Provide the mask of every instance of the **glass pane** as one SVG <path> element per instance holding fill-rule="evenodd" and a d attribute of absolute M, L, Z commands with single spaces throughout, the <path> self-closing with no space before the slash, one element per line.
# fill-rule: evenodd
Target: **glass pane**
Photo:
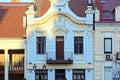
<path fill-rule="evenodd" d="M 83 53 L 83 43 L 79 43 L 79 53 Z"/>
<path fill-rule="evenodd" d="M 105 75 L 104 80 L 112 80 L 112 67 L 105 67 L 104 70 L 104 77 Z M 118 78 L 118 80 L 119 80 L 119 79 Z"/>
<path fill-rule="evenodd" d="M 78 44 L 76 42 L 74 47 L 75 53 L 78 53 Z"/>
<path fill-rule="evenodd" d="M 44 75 L 44 79 L 47 79 L 47 75 Z"/>
<path fill-rule="evenodd" d="M 74 37 L 74 42 L 78 42 L 78 37 Z"/>
<path fill-rule="evenodd" d="M 44 53 L 44 47 L 45 47 L 43 42 L 42 45 L 42 53 Z"/>
<path fill-rule="evenodd" d="M 81 42 L 83 42 L 83 37 L 79 37 L 79 42 L 83 43 Z"/>
<path fill-rule="evenodd" d="M 39 75 L 36 75 L 36 79 L 39 79 Z"/>
<path fill-rule="evenodd" d="M 81 80 L 80 79 L 80 74 L 78 74 L 77 79 Z"/>
<path fill-rule="evenodd" d="M 111 52 L 111 39 L 105 39 L 105 52 Z"/>
<path fill-rule="evenodd" d="M 76 75 L 74 73 L 73 78 L 74 79 L 76 79 Z"/>
<path fill-rule="evenodd" d="M 81 75 L 81 79 L 84 79 L 84 75 Z"/>
<path fill-rule="evenodd" d="M 37 47 L 37 48 L 38 51 L 36 52 L 41 53 L 41 44 L 39 43 Z"/>

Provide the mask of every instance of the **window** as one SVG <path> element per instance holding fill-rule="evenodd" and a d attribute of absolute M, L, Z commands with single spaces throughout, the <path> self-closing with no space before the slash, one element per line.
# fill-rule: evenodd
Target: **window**
<path fill-rule="evenodd" d="M 77 54 L 83 53 L 83 37 L 74 37 L 74 53 Z"/>
<path fill-rule="evenodd" d="M 63 69 L 56 69 L 55 72 L 55 80 L 65 80 L 65 70 Z"/>
<path fill-rule="evenodd" d="M 77 69 L 73 70 L 73 80 L 83 80 L 81 79 L 85 80 L 85 70 L 83 69 Z"/>
<path fill-rule="evenodd" d="M 46 37 L 37 37 L 37 53 L 40 54 L 44 54 L 46 50 Z"/>
<path fill-rule="evenodd" d="M 104 38 L 104 53 L 112 53 L 112 38 Z"/>
<path fill-rule="evenodd" d="M 35 71 L 35 80 L 41 80 L 39 78 L 41 78 L 42 80 L 48 80 L 48 74 L 47 74 L 47 70 L 37 70 Z M 43 79 L 43 78 L 45 78 Z"/>
<path fill-rule="evenodd" d="M 113 71 L 112 73 L 113 67 L 106 67 L 108 66 L 104 67 L 104 80 L 118 80 L 116 79 L 112 79 L 113 73 L 112 75 Z M 117 79 L 119 80 L 119 78 Z"/>

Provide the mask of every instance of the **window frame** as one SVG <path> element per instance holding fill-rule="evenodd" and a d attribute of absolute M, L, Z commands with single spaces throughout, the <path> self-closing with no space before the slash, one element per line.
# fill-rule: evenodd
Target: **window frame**
<path fill-rule="evenodd" d="M 84 52 L 84 37 L 82 36 L 75 36 L 74 39 L 74 54 L 83 54 Z M 82 41 L 75 41 L 75 38 L 80 38 L 77 40 L 81 40 L 82 37 Z M 76 50 L 76 46 L 78 46 L 77 53 Z M 82 44 L 82 50 L 80 47 Z"/>
<path fill-rule="evenodd" d="M 48 79 L 48 70 L 46 69 L 47 70 L 37 69 L 35 71 L 35 80 L 39 80 L 40 79 L 36 79 L 38 74 L 38 76 L 41 75 L 42 80 L 43 80 L 43 76 L 44 76 L 44 80 L 49 80 Z M 46 79 L 45 78 L 46 75 Z"/>
<path fill-rule="evenodd" d="M 45 54 L 46 53 L 46 37 L 45 36 L 39 36 L 39 37 L 36 37 L 36 52 L 37 52 L 37 54 Z M 44 41 L 40 41 L 40 38 L 45 40 Z M 41 50 L 39 46 L 41 46 Z M 44 45 L 44 47 L 43 46 Z M 44 49 L 43 48 L 44 48 Z"/>
<path fill-rule="evenodd" d="M 85 69 L 73 69 L 73 80 L 80 80 L 83 75 L 83 77 L 84 79 L 82 80 L 85 80 Z M 76 79 L 74 79 L 74 75 L 76 75 Z M 80 79 L 78 79 L 78 74 L 80 77 Z M 76 74 L 75 72 L 76 70 Z M 82 72 L 83 72 L 83 73 L 82 74 Z"/>
<path fill-rule="evenodd" d="M 104 53 L 106 54 L 107 53 L 112 54 L 112 38 L 104 38 Z M 111 43 L 111 50 L 110 51 L 106 51 L 105 46 L 106 48 L 105 40 L 111 40 L 110 43 L 111 41 L 110 45 Z"/>

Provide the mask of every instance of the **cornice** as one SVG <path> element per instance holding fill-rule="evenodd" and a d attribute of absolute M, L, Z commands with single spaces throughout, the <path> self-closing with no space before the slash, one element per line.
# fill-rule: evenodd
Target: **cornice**
<path fill-rule="evenodd" d="M 49 22 L 48 21 L 51 21 L 51 19 L 54 20 L 58 15 L 61 15 L 64 16 L 68 20 L 72 21 L 74 24 L 79 25 L 79 26 L 82 25 L 83 26 L 87 25 L 85 23 L 87 22 L 85 20 L 79 20 L 70 15 L 69 13 L 64 13 L 64 12 L 53 12 L 53 13 L 51 13 L 49 15 L 43 18 L 35 18 L 35 21 L 33 25 L 29 25 L 27 26 L 27 30 L 28 30 L 28 35 L 31 35 L 32 32 L 31 31 L 34 30 L 35 28 L 42 28 L 43 26 L 41 26 L 46 24 L 48 25 Z M 44 26 L 45 27 L 45 26 Z M 59 28 L 60 28 L 60 27 Z M 59 29 L 60 30 L 60 29 Z M 62 31 L 62 30 L 61 30 Z M 66 30 L 67 31 L 67 30 Z M 63 32 L 64 32 L 64 31 Z"/>
<path fill-rule="evenodd" d="M 54 12 L 50 14 L 46 17 L 41 20 L 37 20 L 35 21 L 34 26 L 38 26 L 45 23 L 50 19 L 53 17 L 56 17 L 57 15 L 61 15 L 71 20 L 73 23 L 78 24 L 85 25 L 85 22 L 87 21 L 83 20 L 78 20 L 74 18 L 74 17 L 67 13 L 61 12 Z"/>

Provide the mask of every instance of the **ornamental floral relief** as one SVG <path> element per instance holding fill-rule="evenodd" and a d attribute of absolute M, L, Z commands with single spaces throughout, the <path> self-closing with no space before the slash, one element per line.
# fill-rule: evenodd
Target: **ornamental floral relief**
<path fill-rule="evenodd" d="M 83 36 L 84 35 L 84 31 L 82 30 L 74 30 L 76 31 L 72 31 L 74 32 L 74 36 Z"/>
<path fill-rule="evenodd" d="M 64 27 L 59 26 L 61 27 L 56 27 L 53 29 L 52 30 L 54 38 L 56 36 L 62 36 L 67 37 L 68 29 L 67 29 Z"/>
<path fill-rule="evenodd" d="M 46 31 L 44 30 L 39 30 L 35 31 L 37 33 L 37 35 L 42 36 L 46 36 Z"/>

